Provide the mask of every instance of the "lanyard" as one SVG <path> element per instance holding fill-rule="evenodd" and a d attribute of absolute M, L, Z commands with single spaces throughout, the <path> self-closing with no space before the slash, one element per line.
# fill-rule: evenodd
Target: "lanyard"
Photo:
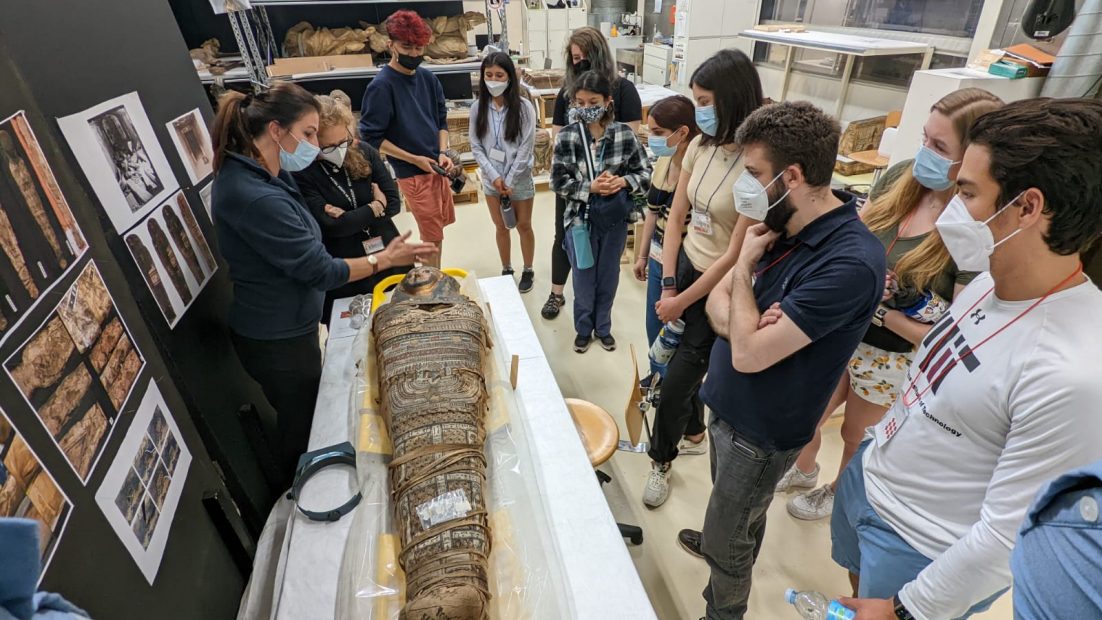
<path fill-rule="evenodd" d="M 506 112 L 506 108 L 502 108 L 499 115 L 491 102 L 490 106 L 491 122 L 491 126 L 495 139 L 495 144 L 499 149 L 504 150 L 504 146 L 502 140 L 503 128 Z"/>
<path fill-rule="evenodd" d="M 349 202 L 351 209 L 357 208 L 357 199 L 352 181 L 346 168 L 342 168 L 348 188 L 347 192 L 324 165 L 322 167 L 330 180 L 336 188 Z"/>
<path fill-rule="evenodd" d="M 595 149 L 594 158 L 594 179 L 601 172 L 604 164 L 604 154 L 607 143 L 607 128 L 606 133 L 594 141 L 592 145 L 587 147 L 591 149 L 591 154 Z M 599 151 L 597 148 L 599 142 Z"/>
<path fill-rule="evenodd" d="M 889 256 L 893 248 L 900 239 L 917 211 L 917 209 L 911 211 L 911 213 L 899 228 L 897 228 L 897 232 L 893 240 L 886 249 L 885 256 Z"/>
<path fill-rule="evenodd" d="M 753 273 L 753 276 L 755 280 L 759 278 L 763 274 L 782 261 L 786 258 L 802 245 L 802 242 L 798 241 L 795 245 L 779 257 L 763 268 Z"/>
<path fill-rule="evenodd" d="M 974 355 L 978 349 L 1001 333 L 1038 306 L 1057 290 L 1066 284 L 1082 272 L 1083 268 L 1081 263 L 1071 274 L 1047 292 L 1023 311 L 967 351 L 965 355 Z M 950 361 L 939 375 L 932 380 L 928 380 L 928 385 L 920 392 L 914 389 L 918 379 L 924 372 L 923 363 L 912 367 L 917 368 L 916 375 L 903 393 L 904 403 L 907 407 L 911 407 L 945 377 L 960 361 L 959 357 Z M 939 351 L 949 337 L 953 335 L 961 321 L 970 315 L 974 309 L 994 291 L 994 286 L 985 293 L 965 312 L 957 319 L 936 344 L 930 347 L 927 351 Z M 913 399 L 909 399 L 909 395 L 912 390 L 916 391 Z"/>
<path fill-rule="evenodd" d="M 706 213 L 710 210 L 711 203 L 719 189 L 723 187 L 727 178 L 737 165 L 741 158 L 742 153 L 741 150 L 735 160 L 725 174 L 723 178 L 717 185 L 713 191 L 703 209 L 699 209 L 697 205 L 699 204 L 698 197 L 700 188 L 713 161 L 717 151 L 723 146 L 715 146 L 699 181 L 697 187 L 694 192 L 692 209 L 695 211 Z"/>

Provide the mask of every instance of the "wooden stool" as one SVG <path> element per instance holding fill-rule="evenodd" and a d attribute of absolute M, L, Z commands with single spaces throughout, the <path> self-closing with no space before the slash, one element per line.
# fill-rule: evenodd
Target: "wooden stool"
<path fill-rule="evenodd" d="M 585 448 L 591 465 L 595 468 L 608 461 L 617 449 L 619 438 L 619 431 L 615 421 L 609 413 L 593 403 L 579 399 L 567 398 L 565 401 L 571 414 L 575 426 Z M 616 523 L 622 536 L 629 539 L 632 544 L 638 545 L 643 543 L 643 531 L 640 527 Z M 600 471 L 596 471 L 599 482 L 603 484 L 612 481 L 609 476 Z"/>

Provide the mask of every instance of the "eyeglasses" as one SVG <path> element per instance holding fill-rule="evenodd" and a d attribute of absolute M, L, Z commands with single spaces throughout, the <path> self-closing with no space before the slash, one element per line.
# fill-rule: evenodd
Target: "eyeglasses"
<path fill-rule="evenodd" d="M 344 141 L 335 145 L 326 146 L 321 148 L 320 151 L 323 154 L 329 154 L 333 153 L 342 148 L 348 149 L 353 143 L 353 138 L 351 134 L 349 134 L 349 137 Z"/>

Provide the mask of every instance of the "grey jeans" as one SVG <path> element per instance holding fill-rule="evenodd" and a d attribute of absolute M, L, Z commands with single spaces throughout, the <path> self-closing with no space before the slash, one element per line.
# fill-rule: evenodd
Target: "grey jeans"
<path fill-rule="evenodd" d="M 701 541 L 701 550 L 711 570 L 709 584 L 702 593 L 707 603 L 707 620 L 741 620 L 747 610 L 753 566 L 764 539 L 767 511 L 773 499 L 776 485 L 798 456 L 800 449 L 776 450 L 762 448 L 739 434 L 736 430 L 713 414 L 708 428 L 711 440 L 710 456 L 713 485 L 706 512 Z"/>

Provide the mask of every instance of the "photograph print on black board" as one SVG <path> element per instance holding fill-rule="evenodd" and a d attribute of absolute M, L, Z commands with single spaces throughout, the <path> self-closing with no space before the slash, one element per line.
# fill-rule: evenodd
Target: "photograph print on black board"
<path fill-rule="evenodd" d="M 146 362 L 135 346 L 94 263 L 90 262 L 39 329 L 4 362 L 4 368 L 81 480 L 86 483 Z"/>
<path fill-rule="evenodd" d="M 23 518 L 36 520 L 39 525 L 39 541 L 44 575 L 65 527 L 72 506 L 52 475 L 44 467 L 35 453 L 16 430 L 4 412 L 0 410 L 0 518 Z"/>
<path fill-rule="evenodd" d="M 196 184 L 212 174 L 214 156 L 210 136 L 199 109 L 195 109 L 167 123 L 168 129 L 187 171 L 192 184 Z"/>
<path fill-rule="evenodd" d="M 200 196 L 209 219 L 213 224 L 212 205 L 212 199 L 213 181 L 200 189 Z"/>
<path fill-rule="evenodd" d="M 0 254 L 0 340 L 4 339 L 27 312 L 76 262 L 88 246 L 24 113 L 20 112 L 0 122 Z"/>
<path fill-rule="evenodd" d="M 124 233 L 167 198 L 179 186 L 158 141 L 137 93 L 129 93 L 75 114 L 58 119 L 58 123 L 96 195 L 118 233 Z"/>
<path fill-rule="evenodd" d="M 172 522 L 179 503 L 192 457 L 155 381 L 150 382 L 115 457 L 95 495 L 96 503 L 149 582 L 153 583 L 163 556 Z"/>
<path fill-rule="evenodd" d="M 217 262 L 183 192 L 181 190 L 125 236 L 125 241 L 170 329 L 175 327 L 210 279 L 217 269 Z"/>

